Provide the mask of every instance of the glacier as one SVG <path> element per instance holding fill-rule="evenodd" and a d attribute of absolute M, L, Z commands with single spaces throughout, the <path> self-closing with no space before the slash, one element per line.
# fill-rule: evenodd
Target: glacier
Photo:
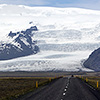
<path fill-rule="evenodd" d="M 20 31 L 25 30 L 33 26 L 39 27 L 38 28 L 38 29 L 31 38 L 35 41 L 37 41 L 37 45 L 40 49 L 40 52 L 35 55 L 30 55 L 25 57 L 21 57 L 10 60 L 2 61 L 0 61 L 0 71 L 93 71 L 93 70 L 86 68 L 82 65 L 82 61 L 87 58 L 90 55 L 92 51 L 100 47 L 100 11 L 86 9 L 78 8 L 66 8 L 46 7 L 30 7 L 22 5 L 11 5 L 3 4 L 1 5 L 0 6 L 0 39 L 1 43 L 5 42 L 6 43 L 11 43 L 12 41 L 13 40 L 9 39 L 8 34 L 10 31 L 15 32 L 13 33 Z"/>

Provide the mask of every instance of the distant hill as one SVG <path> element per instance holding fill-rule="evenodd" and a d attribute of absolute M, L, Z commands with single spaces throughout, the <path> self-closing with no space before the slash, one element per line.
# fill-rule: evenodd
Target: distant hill
<path fill-rule="evenodd" d="M 98 50 L 93 51 L 89 57 L 83 64 L 85 67 L 92 69 L 96 71 L 100 71 L 100 48 L 96 49 Z"/>

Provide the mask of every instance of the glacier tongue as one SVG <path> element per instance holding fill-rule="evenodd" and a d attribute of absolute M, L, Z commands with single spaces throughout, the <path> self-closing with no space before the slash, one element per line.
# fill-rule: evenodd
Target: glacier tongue
<path fill-rule="evenodd" d="M 12 42 L 12 44 L 17 46 L 20 50 L 20 45 L 16 39 L 17 43 L 12 41 L 18 36 L 16 34 L 12 34 L 12 32 L 15 33 L 21 30 L 29 29 L 32 26 L 37 26 L 39 30 L 38 31 L 33 33 L 33 36 L 30 37 L 33 39 L 35 43 L 37 39 L 37 43 L 40 49 L 40 53 L 37 54 L 10 60 L 4 61 L 0 61 L 0 71 L 20 71 L 18 70 L 25 71 L 48 71 L 53 70 L 53 71 L 57 70 L 72 71 L 82 71 L 80 70 L 87 71 L 91 71 L 81 66 L 81 60 L 86 59 L 91 52 L 95 49 L 99 47 L 100 39 L 100 11 L 91 10 L 78 8 L 64 8 L 44 7 L 30 7 L 22 5 L 8 5 L 4 4 L 6 5 L 0 5 L 0 40 L 2 45 L 3 41 L 5 43 L 10 43 Z M 31 44 L 27 41 L 25 37 L 24 38 L 20 38 L 20 42 L 21 41 L 28 46 Z M 13 31 L 9 34 L 12 38 L 12 39 L 7 37 L 9 31 Z"/>
<path fill-rule="evenodd" d="M 92 71 L 92 70 L 82 67 L 81 64 L 80 59 L 86 58 L 89 53 L 91 52 L 87 51 L 83 52 L 85 51 L 70 52 L 69 54 L 69 52 L 65 52 L 51 51 L 42 51 L 40 52 L 36 55 L 32 55 L 28 56 L 15 59 L 11 60 L 4 61 L 0 61 L 0 69 L 1 67 L 0 71 Z"/>

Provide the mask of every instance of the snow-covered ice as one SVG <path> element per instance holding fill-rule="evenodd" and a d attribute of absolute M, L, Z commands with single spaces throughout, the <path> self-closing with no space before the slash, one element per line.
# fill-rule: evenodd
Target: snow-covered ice
<path fill-rule="evenodd" d="M 58 71 L 56 70 L 60 71 L 58 70 L 65 71 L 77 71 L 81 70 L 86 71 L 92 71 L 89 69 L 87 69 L 81 66 L 81 59 L 83 59 L 87 58 L 90 52 L 91 51 L 82 51 L 70 52 L 72 53 L 68 52 L 64 52 L 50 51 L 41 51 L 41 52 L 35 55 L 25 56 L 27 57 L 22 57 L 11 60 L 4 61 L 0 61 L 0 71 Z"/>
<path fill-rule="evenodd" d="M 2 4 L 4 5 L 0 5 L 0 41 L 9 43 L 13 41 L 7 37 L 7 36 L 10 31 L 15 32 L 21 31 L 35 25 L 39 30 L 40 31 L 34 33 L 33 37 L 33 40 L 37 40 L 37 44 L 40 48 L 40 52 L 38 54 L 34 55 L 27 56 L 5 61 L 0 61 L 0 71 L 48 71 L 53 70 L 53 71 L 57 70 L 70 71 L 77 71 L 81 70 L 86 71 L 92 71 L 89 69 L 87 69 L 81 66 L 81 62 L 82 60 L 87 58 L 92 51 L 99 47 L 100 41 L 100 11 L 92 10 L 77 8 L 65 8 L 45 7 L 31 7 L 20 5 L 10 5 Z M 26 43 L 27 45 L 29 44 L 25 42 L 25 40 L 23 37 L 22 41 Z"/>

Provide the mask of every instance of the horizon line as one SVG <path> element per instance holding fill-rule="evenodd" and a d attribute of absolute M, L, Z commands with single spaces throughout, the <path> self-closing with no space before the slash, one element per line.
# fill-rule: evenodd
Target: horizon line
<path fill-rule="evenodd" d="M 20 6 L 33 7 L 44 7 L 57 8 L 77 8 L 90 10 L 100 11 L 99 9 L 94 9 L 82 7 L 78 7 L 70 6 L 66 7 L 54 6 L 41 5 L 33 5 L 35 6 L 31 5 L 27 5 L 17 4 L 7 4 L 3 3 L 5 4 L 0 4 L 1 5 L 11 5 Z"/>

